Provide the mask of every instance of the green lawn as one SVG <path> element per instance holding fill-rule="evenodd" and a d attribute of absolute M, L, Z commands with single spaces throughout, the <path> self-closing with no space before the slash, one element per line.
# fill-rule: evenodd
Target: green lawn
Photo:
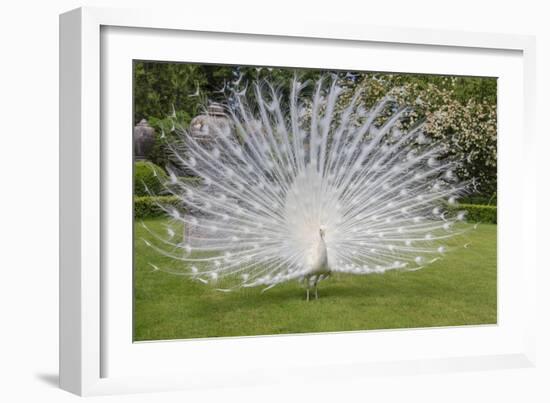
<path fill-rule="evenodd" d="M 231 293 L 222 293 L 209 286 L 191 280 L 185 277 L 152 270 L 151 263 L 164 269 L 178 269 L 178 263 L 158 255 L 140 240 L 151 236 L 139 225 L 135 225 L 136 237 L 134 291 L 134 341 L 152 340 L 313 332 L 486 324 L 496 324 L 497 312 L 496 225 L 480 224 L 476 230 L 468 233 L 467 239 L 457 238 L 454 242 L 457 247 L 446 254 L 445 258 L 420 271 L 412 272 L 390 272 L 385 274 L 364 276 L 339 275 L 322 282 L 320 286 L 320 299 L 306 302 L 304 291 L 297 282 L 280 285 L 262 294 L 260 289 L 245 289 Z M 163 218 L 144 221 L 148 227 L 160 233 L 164 231 Z M 471 243 L 467 249 L 461 246 L 467 242 Z"/>

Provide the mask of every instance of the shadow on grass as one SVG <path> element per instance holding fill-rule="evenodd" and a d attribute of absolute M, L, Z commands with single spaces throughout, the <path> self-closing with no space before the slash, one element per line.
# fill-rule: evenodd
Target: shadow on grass
<path fill-rule="evenodd" d="M 260 289 L 253 289 L 244 291 L 237 291 L 232 293 L 204 294 L 200 304 L 193 304 L 193 311 L 187 310 L 186 317 L 199 317 L 215 312 L 220 315 L 238 310 L 248 311 L 252 305 L 257 309 L 278 307 L 282 308 L 304 304 L 329 304 L 333 303 L 354 304 L 359 297 L 363 303 L 367 304 L 371 301 L 378 301 L 397 296 L 414 298 L 420 294 L 425 299 L 438 298 L 441 292 L 452 292 L 454 287 L 444 284 L 440 284 L 437 290 L 428 290 L 421 284 L 414 284 L 405 286 L 389 282 L 382 287 L 377 284 L 344 284 L 340 283 L 330 284 L 328 280 L 326 285 L 319 286 L 319 300 L 315 300 L 312 293 L 310 294 L 311 300 L 306 302 L 306 290 L 297 284 L 295 288 L 287 287 L 279 289 L 274 288 L 262 293 Z"/>

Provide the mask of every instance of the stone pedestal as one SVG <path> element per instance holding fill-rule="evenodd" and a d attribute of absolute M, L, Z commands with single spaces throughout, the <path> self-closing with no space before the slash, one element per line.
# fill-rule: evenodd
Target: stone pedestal
<path fill-rule="evenodd" d="M 150 153 L 151 152 L 155 142 L 155 132 L 153 128 L 149 125 L 146 119 L 142 119 L 134 128 L 133 132 L 134 148 L 134 156 L 135 160 L 147 160 Z"/>

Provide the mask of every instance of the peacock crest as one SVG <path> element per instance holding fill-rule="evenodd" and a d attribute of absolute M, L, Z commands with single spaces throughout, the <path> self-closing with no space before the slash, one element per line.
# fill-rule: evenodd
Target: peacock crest
<path fill-rule="evenodd" d="M 362 275 L 398 270 L 417 270 L 445 256 L 447 239 L 465 231 L 463 226 L 454 226 L 466 216 L 454 207 L 458 198 L 466 192 L 468 184 L 459 181 L 454 173 L 459 163 L 445 155 L 443 150 L 425 135 L 422 124 L 411 118 L 412 109 L 400 106 L 389 96 L 370 109 L 365 107 L 361 91 L 344 98 L 345 89 L 338 87 L 338 80 L 325 78 L 311 85 L 294 79 L 291 88 L 277 89 L 268 82 L 251 83 L 249 91 L 232 91 L 224 107 L 225 119 L 214 119 L 207 129 L 210 139 L 207 143 L 184 128 L 178 128 L 178 141 L 169 144 L 174 164 L 167 168 L 170 180 L 164 184 L 165 192 L 178 198 L 178 205 L 160 205 L 174 226 L 167 229 L 168 236 L 155 235 L 149 245 L 160 253 L 182 262 L 183 272 L 201 282 L 214 284 L 225 292 L 235 288 L 261 286 L 267 289 L 281 283 L 296 280 L 302 281 L 308 292 L 313 287 L 317 296 L 317 283 L 335 273 L 348 273 Z M 200 179 L 196 182 L 184 181 L 177 175 L 178 170 L 185 170 Z M 175 229 L 185 226 L 185 236 L 177 238 Z"/>

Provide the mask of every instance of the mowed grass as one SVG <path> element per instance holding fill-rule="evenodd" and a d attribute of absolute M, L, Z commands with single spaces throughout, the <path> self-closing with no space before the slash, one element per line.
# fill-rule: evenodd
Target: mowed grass
<path fill-rule="evenodd" d="M 262 294 L 260 288 L 244 289 L 229 293 L 217 292 L 213 287 L 194 281 L 187 277 L 153 270 L 151 263 L 165 270 L 182 270 L 184 264 L 162 256 L 141 241 L 152 237 L 140 224 L 135 226 L 134 321 L 134 341 L 321 332 L 489 324 L 495 324 L 497 319 L 497 268 L 496 225 L 480 224 L 477 229 L 448 243 L 452 248 L 442 259 L 417 272 L 393 272 L 363 276 L 340 274 L 322 282 L 319 289 L 321 299 L 305 302 L 305 290 L 296 282 L 276 286 Z M 159 233 L 165 232 L 163 218 L 144 221 L 148 228 Z"/>

